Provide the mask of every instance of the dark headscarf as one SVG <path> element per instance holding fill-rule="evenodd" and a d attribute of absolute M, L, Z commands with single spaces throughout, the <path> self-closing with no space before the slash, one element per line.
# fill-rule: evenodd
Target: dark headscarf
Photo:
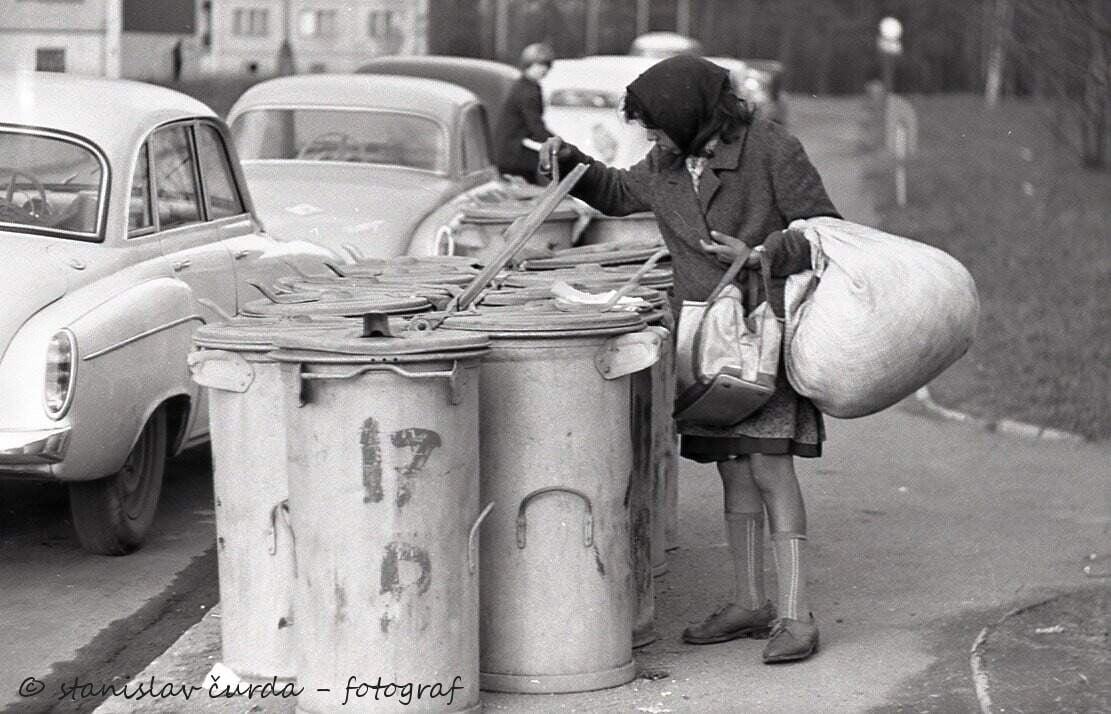
<path fill-rule="evenodd" d="M 722 129 L 721 110 L 722 98 L 727 95 L 735 102 L 728 71 L 722 67 L 700 57 L 681 55 L 664 59 L 641 74 L 627 87 L 626 114 L 627 118 L 640 120 L 646 127 L 663 131 L 674 142 L 684 155 L 697 155 L 709 140 Z"/>

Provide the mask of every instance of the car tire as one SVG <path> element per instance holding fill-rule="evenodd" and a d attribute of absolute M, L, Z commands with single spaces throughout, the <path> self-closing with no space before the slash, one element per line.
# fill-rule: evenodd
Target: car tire
<path fill-rule="evenodd" d="M 106 555 L 123 555 L 133 552 L 141 546 L 155 515 L 161 490 L 167 452 L 167 422 L 165 410 L 159 408 L 147 422 L 119 472 L 105 478 L 69 484 L 70 510 L 78 540 L 83 548 L 92 553 Z"/>

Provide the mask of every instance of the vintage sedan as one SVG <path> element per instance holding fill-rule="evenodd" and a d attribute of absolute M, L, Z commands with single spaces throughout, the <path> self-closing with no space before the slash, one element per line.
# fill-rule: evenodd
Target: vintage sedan
<path fill-rule="evenodd" d="M 155 516 L 166 457 L 208 438 L 206 397 L 191 380 L 186 361 L 194 329 L 206 321 L 235 313 L 241 304 L 258 296 L 249 281 L 269 281 L 290 270 L 287 260 L 318 271 L 324 251 L 308 243 L 281 243 L 261 230 L 224 124 L 207 106 L 176 92 L 139 83 L 26 72 L 0 74 L 0 295 L 5 308 L 0 314 L 0 478 L 60 480 L 69 484 L 72 517 L 80 544 L 95 553 L 122 554 L 139 547 Z"/>
<path fill-rule="evenodd" d="M 435 237 L 466 204 L 495 202 L 504 189 L 488 154 L 488 121 L 484 107 L 474 93 L 453 83 L 415 77 L 369 74 L 284 76 L 261 83 L 244 93 L 229 112 L 229 121 L 248 181 L 266 226 L 278 236 L 309 240 L 331 249 L 339 257 L 387 258 L 402 255 L 431 255 L 446 249 Z"/>

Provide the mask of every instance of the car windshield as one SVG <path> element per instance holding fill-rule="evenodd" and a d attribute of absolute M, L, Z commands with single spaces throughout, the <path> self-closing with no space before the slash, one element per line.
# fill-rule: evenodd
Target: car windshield
<path fill-rule="evenodd" d="M 294 160 L 329 162 L 348 162 L 409 167 L 441 173 L 448 171 L 447 134 L 437 122 L 427 117 L 392 111 L 306 108 L 267 108 L 248 111 L 233 120 L 232 131 L 241 159 Z"/>
<path fill-rule="evenodd" d="M 93 238 L 98 234 L 98 220 L 103 193 L 104 168 L 98 156 L 90 149 L 61 136 L 24 130 L 0 129 L 0 228 L 12 228 L 74 237 Z"/>

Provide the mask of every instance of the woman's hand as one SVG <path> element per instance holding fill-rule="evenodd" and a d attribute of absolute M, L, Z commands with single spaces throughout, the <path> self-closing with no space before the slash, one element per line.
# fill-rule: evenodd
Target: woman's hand
<path fill-rule="evenodd" d="M 725 264 L 732 264 L 741 253 L 748 253 L 748 257 L 745 263 L 745 267 L 758 267 L 760 263 L 760 256 L 763 251 L 763 247 L 750 248 L 741 240 L 718 231 L 711 230 L 712 242 L 700 241 L 702 249 L 713 255 L 721 262 Z"/>
<path fill-rule="evenodd" d="M 558 161 L 558 155 L 564 145 L 559 136 L 552 136 L 544 141 L 539 150 L 539 156 L 538 169 L 540 174 L 550 176 L 552 173 L 551 160 L 553 156 L 557 156 Z"/>

